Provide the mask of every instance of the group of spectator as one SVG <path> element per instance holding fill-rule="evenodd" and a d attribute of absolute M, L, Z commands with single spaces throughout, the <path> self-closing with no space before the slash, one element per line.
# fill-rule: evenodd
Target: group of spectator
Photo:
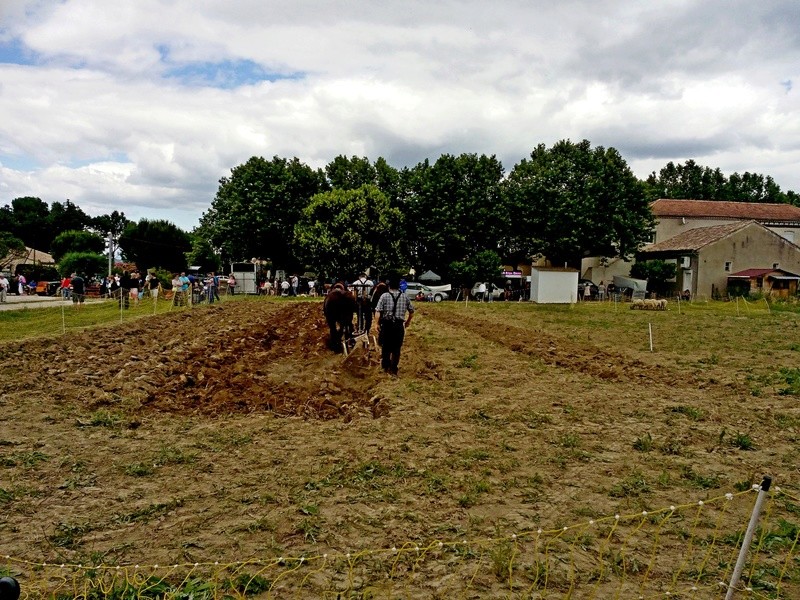
<path fill-rule="evenodd" d="M 265 278 L 258 287 L 258 294 L 268 296 L 298 296 L 301 294 L 306 294 L 310 296 L 316 296 L 317 285 L 314 280 L 308 280 L 302 283 L 301 289 L 301 278 L 296 274 L 292 274 L 289 278 L 282 279 L 278 277 L 270 278 Z"/>
<path fill-rule="evenodd" d="M 182 272 L 173 274 L 171 285 L 173 292 L 173 303 L 181 306 L 206 302 L 210 304 L 220 300 L 219 290 L 223 281 L 226 285 L 226 293 L 234 296 L 237 285 L 236 277 L 232 273 L 226 277 L 210 271 L 206 276 L 201 276 Z"/>

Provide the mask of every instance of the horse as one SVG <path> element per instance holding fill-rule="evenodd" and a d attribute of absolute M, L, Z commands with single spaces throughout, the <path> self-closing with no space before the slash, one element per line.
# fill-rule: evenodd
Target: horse
<path fill-rule="evenodd" d="M 352 292 L 347 291 L 344 285 L 340 282 L 333 285 L 325 297 L 323 304 L 323 312 L 330 330 L 329 346 L 332 350 L 341 351 L 343 339 L 347 340 L 352 336 L 353 328 L 353 318 L 357 308 L 356 299 Z"/>

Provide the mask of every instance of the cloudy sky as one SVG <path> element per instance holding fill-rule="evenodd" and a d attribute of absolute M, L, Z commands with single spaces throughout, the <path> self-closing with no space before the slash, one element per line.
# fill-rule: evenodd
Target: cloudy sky
<path fill-rule="evenodd" d="M 773 176 L 782 189 L 800 191 L 800 102 L 800 3 L 796 0 L 657 0 L 383 1 L 233 0 L 0 0 L 0 205 L 20 196 L 37 196 L 49 203 L 71 199 L 92 216 L 120 209 L 130 218 L 164 218 L 190 230 L 212 201 L 220 178 L 253 155 L 294 157 L 319 168 L 340 154 L 385 158 L 397 168 L 448 153 L 472 152 L 498 155 L 508 171 L 537 145 L 567 138 L 618 149 L 640 178 L 672 161 L 694 160 L 727 173 L 750 171 Z"/>

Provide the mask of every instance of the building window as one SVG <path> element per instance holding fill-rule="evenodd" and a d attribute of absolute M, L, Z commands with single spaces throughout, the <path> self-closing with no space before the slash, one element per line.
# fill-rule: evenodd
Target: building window
<path fill-rule="evenodd" d="M 730 272 L 732 267 L 732 262 L 730 261 L 726 261 L 724 267 L 725 272 Z"/>

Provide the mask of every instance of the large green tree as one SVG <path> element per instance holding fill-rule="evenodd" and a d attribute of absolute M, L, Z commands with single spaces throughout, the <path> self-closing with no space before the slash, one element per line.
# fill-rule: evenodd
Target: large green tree
<path fill-rule="evenodd" d="M 48 204 L 36 197 L 20 197 L 12 200 L 10 211 L 11 227 L 8 231 L 23 241 L 29 247 L 45 251 L 49 250 L 50 243 L 52 239 L 49 218 L 49 209 Z"/>
<path fill-rule="evenodd" d="M 125 229 L 132 221 L 126 218 L 125 213 L 114 210 L 110 213 L 98 216 L 93 218 L 89 226 L 90 229 L 103 237 L 106 242 L 111 247 L 106 249 L 113 257 L 117 252 L 119 239 Z"/>
<path fill-rule="evenodd" d="M 69 230 L 63 232 L 56 236 L 51 245 L 51 253 L 55 261 L 59 262 L 64 255 L 69 252 L 88 252 L 98 254 L 102 253 L 105 246 L 104 240 L 98 235 L 89 231 L 75 230 Z"/>
<path fill-rule="evenodd" d="M 514 212 L 513 232 L 516 246 L 530 255 L 544 255 L 554 265 L 568 264 L 579 268 L 581 258 L 588 256 L 630 256 L 650 239 L 654 221 L 642 185 L 615 148 L 592 147 L 587 139 L 577 144 L 565 139 L 548 148 L 539 144 L 528 159 L 524 159 L 513 168 L 505 185 L 505 192 Z"/>
<path fill-rule="evenodd" d="M 137 223 L 129 223 L 120 237 L 119 243 L 124 259 L 136 263 L 137 267 L 142 271 L 153 268 L 161 268 L 175 272 L 185 270 L 187 263 L 185 254 L 191 250 L 191 242 L 189 234 L 167 220 L 152 220 L 142 219 Z"/>
<path fill-rule="evenodd" d="M 312 196 L 328 189 L 324 171 L 310 168 L 296 158 L 289 160 L 275 156 L 270 162 L 260 157 L 254 157 L 233 169 L 230 176 L 220 180 L 220 186 L 209 210 L 203 214 L 197 233 L 207 238 L 213 247 L 221 250 L 223 260 L 248 260 L 252 258 L 269 258 L 278 268 L 293 269 L 301 267 L 295 252 L 294 227 Z"/>
<path fill-rule="evenodd" d="M 502 165 L 494 156 L 467 154 L 456 156 L 444 154 L 433 165 L 426 160 L 415 167 L 405 176 L 407 188 L 402 203 L 406 219 L 406 233 L 410 257 L 416 268 L 440 270 L 446 275 L 450 263 L 463 261 L 483 250 L 497 251 L 501 239 L 510 225 L 510 216 L 501 193 L 501 183 L 504 172 Z"/>
<path fill-rule="evenodd" d="M 723 174 L 721 170 L 699 165 L 693 160 L 688 160 L 681 164 L 676 164 L 670 161 L 657 173 L 653 171 L 646 180 L 647 194 L 651 200 L 659 198 L 716 200 L 775 203 L 790 203 L 799 204 L 797 193 L 790 191 L 784 193 L 771 176 L 747 172 L 742 174 L 734 173 L 728 177 Z"/>
<path fill-rule="evenodd" d="M 0 231 L 0 261 L 2 261 L 11 251 L 24 252 L 25 248 L 24 242 L 7 231 Z M 0 269 L 4 269 L 7 265 L 0 263 Z"/>
<path fill-rule="evenodd" d="M 399 210 L 391 206 L 388 198 L 375 185 L 366 185 L 354 190 L 337 189 L 315 195 L 303 212 L 300 220 L 295 227 L 295 236 L 307 266 L 320 273 L 333 277 L 354 278 L 360 270 L 375 265 L 381 273 L 396 269 L 402 264 L 396 232 L 402 216 Z"/>
<path fill-rule="evenodd" d="M 81 208 L 69 200 L 67 200 L 63 203 L 59 202 L 53 202 L 50 207 L 48 218 L 49 228 L 49 233 L 51 237 L 51 243 L 60 234 L 66 231 L 82 231 L 91 225 L 93 219 L 86 214 Z"/>
<path fill-rule="evenodd" d="M 215 253 L 209 241 L 203 237 L 192 233 L 191 237 L 191 249 L 187 254 L 186 258 L 189 266 L 199 266 L 202 272 L 220 272 L 221 263 L 219 255 Z"/>

